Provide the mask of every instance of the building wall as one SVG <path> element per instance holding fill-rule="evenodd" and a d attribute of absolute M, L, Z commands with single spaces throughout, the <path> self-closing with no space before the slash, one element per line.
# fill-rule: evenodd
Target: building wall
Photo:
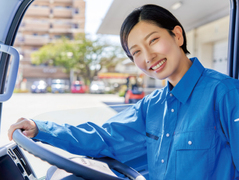
<path fill-rule="evenodd" d="M 187 34 L 188 46 L 188 50 L 189 50 L 191 54 L 190 53 L 189 57 L 194 57 L 194 56 L 198 57 L 200 61 L 205 67 L 209 68 L 213 68 L 214 52 L 215 48 L 214 48 L 217 44 L 222 42 L 226 43 L 228 42 L 229 26 L 229 16 L 220 19 L 213 22 L 192 30 L 186 33 Z"/>
<path fill-rule="evenodd" d="M 32 65 L 31 60 L 31 53 L 37 50 L 41 47 L 46 44 L 54 41 L 62 36 L 66 36 L 72 39 L 76 34 L 85 32 L 85 0 L 35 0 L 32 4 L 27 11 L 21 24 L 16 38 L 14 46 L 18 49 L 23 58 L 20 63 L 20 70 L 19 74 L 21 74 L 18 81 L 19 82 L 24 79 L 43 79 L 47 77 L 51 79 L 51 77 L 58 78 L 69 78 L 69 75 L 65 73 L 62 69 L 58 67 L 54 67 L 52 71 L 46 71 L 46 69 L 50 67 L 36 66 Z"/>

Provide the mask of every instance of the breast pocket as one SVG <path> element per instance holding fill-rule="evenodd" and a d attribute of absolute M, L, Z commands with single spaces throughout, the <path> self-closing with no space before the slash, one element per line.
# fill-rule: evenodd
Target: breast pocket
<path fill-rule="evenodd" d="M 160 148 L 160 141 L 162 134 L 160 133 L 146 133 L 147 148 L 148 166 L 149 174 L 151 174 L 155 177 L 160 177 L 160 173 L 161 173 L 158 169 L 156 162 L 158 158 L 158 152 Z"/>
<path fill-rule="evenodd" d="M 212 149 L 215 139 L 215 132 L 216 131 L 213 130 L 209 131 L 192 132 L 180 133 L 176 135 L 175 136 L 176 162 L 176 180 L 209 180 L 209 174 L 211 173 L 212 169 L 212 164 L 210 163 L 214 162 L 215 156 L 213 153 Z"/>

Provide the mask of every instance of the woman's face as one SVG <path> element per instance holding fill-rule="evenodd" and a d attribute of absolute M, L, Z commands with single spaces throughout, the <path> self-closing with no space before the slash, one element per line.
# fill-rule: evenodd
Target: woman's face
<path fill-rule="evenodd" d="M 190 60 L 186 56 L 182 49 L 180 47 L 183 43 L 182 28 L 176 25 L 172 32 L 176 35 L 174 36 L 170 35 L 166 29 L 158 27 L 157 25 L 145 21 L 141 21 L 133 28 L 129 34 L 128 39 L 128 47 L 135 63 L 144 73 L 151 77 L 158 79 L 163 79 L 168 78 L 168 79 L 172 85 L 176 85 L 176 84 L 182 77 L 185 74 L 189 67 L 187 64 L 185 68 L 185 63 L 188 64 Z"/>

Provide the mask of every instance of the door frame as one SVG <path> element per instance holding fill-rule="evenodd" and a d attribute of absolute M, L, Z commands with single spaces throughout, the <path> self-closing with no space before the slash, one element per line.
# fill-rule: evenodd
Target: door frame
<path fill-rule="evenodd" d="M 7 34 L 5 42 L 1 42 L 3 43 L 10 46 L 13 46 L 18 29 L 26 11 L 30 5 L 34 0 L 23 0 L 15 14 Z M 5 83 L 7 75 L 10 58 L 10 55 L 6 53 L 2 53 L 2 54 L 0 57 L 0 94 L 3 94 L 4 92 L 5 87 Z M 2 103 L 0 103 L 0 126 L 1 128 L 1 123 L 2 107 Z"/>

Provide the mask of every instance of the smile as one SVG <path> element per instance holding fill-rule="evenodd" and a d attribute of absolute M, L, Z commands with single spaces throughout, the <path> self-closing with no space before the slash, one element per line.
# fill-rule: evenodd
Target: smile
<path fill-rule="evenodd" d="M 159 62 L 159 63 L 152 67 L 150 68 L 154 70 L 155 70 L 162 66 L 166 61 L 166 59 L 163 60 Z"/>

